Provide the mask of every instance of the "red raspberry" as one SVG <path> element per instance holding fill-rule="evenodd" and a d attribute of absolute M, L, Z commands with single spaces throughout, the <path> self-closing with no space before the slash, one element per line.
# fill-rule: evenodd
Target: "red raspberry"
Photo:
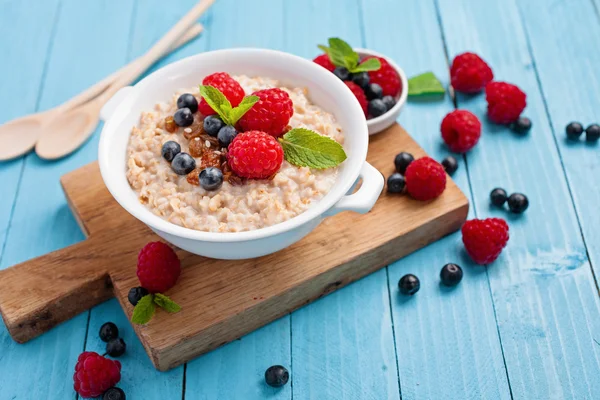
<path fill-rule="evenodd" d="M 206 76 L 203 80 L 201 84 L 215 87 L 231 102 L 232 107 L 236 107 L 243 100 L 245 93 L 240 84 L 227 73 L 223 72 L 219 72 Z M 210 107 L 206 101 L 202 98 L 199 104 L 199 110 L 202 115 L 206 116 L 216 114 L 216 112 Z"/>
<path fill-rule="evenodd" d="M 455 57 L 450 70 L 451 80 L 451 84 L 456 91 L 464 93 L 476 93 L 482 91 L 488 83 L 492 81 L 494 76 L 492 70 L 484 60 L 474 53 L 466 52 Z"/>
<path fill-rule="evenodd" d="M 332 72 L 336 68 L 334 64 L 331 61 L 328 55 L 326 54 L 321 54 L 313 59 L 313 61 L 326 69 Z"/>
<path fill-rule="evenodd" d="M 376 58 L 380 60 L 381 64 L 381 69 L 374 71 L 369 71 L 370 83 L 374 83 L 378 84 L 382 87 L 384 96 L 388 95 L 395 97 L 400 94 L 402 87 L 401 81 L 399 76 L 395 69 L 388 63 L 386 59 L 381 57 L 370 56 L 365 58 L 366 59 Z"/>
<path fill-rule="evenodd" d="M 464 110 L 456 110 L 446 115 L 442 121 L 441 126 L 441 134 L 444 141 L 452 152 L 465 153 L 474 147 L 480 139 L 481 133 L 481 124 L 478 118 L 471 112 Z"/>
<path fill-rule="evenodd" d="M 516 121 L 519 117 L 526 106 L 526 94 L 515 85 L 503 82 L 490 82 L 486 87 L 486 100 L 488 104 L 488 116 L 491 121 L 498 124 L 508 124 Z"/>
<path fill-rule="evenodd" d="M 238 134 L 229 147 L 227 155 L 229 166 L 236 174 L 242 177 L 254 179 L 266 179 L 272 176 L 278 171 L 282 164 L 284 155 L 282 147 L 275 138 L 264 132 L 258 131 L 249 131 Z"/>
<path fill-rule="evenodd" d="M 254 92 L 252 95 L 258 96 L 260 99 L 249 111 L 245 113 L 239 121 L 239 124 L 244 131 L 249 131 L 256 130 L 265 132 L 275 137 L 281 136 L 289 122 L 293 114 L 293 104 L 287 92 L 277 88 L 271 88 Z"/>
<path fill-rule="evenodd" d="M 368 101 L 366 96 L 365 93 L 362 88 L 353 82 L 348 81 L 344 81 L 344 82 L 352 92 L 357 99 L 362 108 L 366 117 L 367 113 L 368 115 Z"/>
<path fill-rule="evenodd" d="M 436 161 L 428 157 L 423 157 L 410 163 L 405 172 L 406 190 L 415 199 L 423 201 L 434 199 L 442 194 L 446 186 L 446 174 L 442 166 Z"/>
<path fill-rule="evenodd" d="M 121 365 L 119 361 L 108 359 L 94 352 L 83 352 L 78 358 L 75 368 L 75 372 L 73 376 L 74 384 L 74 390 L 81 396 L 85 398 L 94 398 L 101 395 L 110 388 L 116 385 L 121 380 Z"/>
<path fill-rule="evenodd" d="M 475 219 L 465 222 L 462 228 L 462 238 L 466 251 L 477 264 L 486 265 L 495 261 L 509 240 L 509 228 L 507 224 L 503 219 L 497 218 Z"/>
<path fill-rule="evenodd" d="M 173 249 L 166 244 L 161 242 L 150 242 L 143 247 L 138 256 L 137 271 L 137 275 L 142 287 L 146 289 L 151 293 L 163 293 L 173 287 L 179 277 L 181 270 L 180 261 Z"/>

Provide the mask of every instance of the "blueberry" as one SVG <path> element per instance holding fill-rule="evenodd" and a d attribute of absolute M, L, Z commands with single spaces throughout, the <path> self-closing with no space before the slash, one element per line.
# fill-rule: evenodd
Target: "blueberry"
<path fill-rule="evenodd" d="M 506 191 L 504 189 L 500 188 L 496 188 L 491 191 L 490 196 L 490 200 L 493 205 L 497 207 L 502 207 L 506 201 L 508 196 Z"/>
<path fill-rule="evenodd" d="M 198 103 L 197 99 L 193 95 L 189 93 L 185 93 L 180 96 L 177 101 L 177 107 L 178 109 L 187 108 L 193 113 L 197 112 L 198 110 Z"/>
<path fill-rule="evenodd" d="M 419 291 L 420 287 L 420 281 L 415 275 L 411 274 L 406 274 L 400 279 L 398 284 L 400 292 L 405 295 L 413 295 Z"/>
<path fill-rule="evenodd" d="M 405 187 L 405 180 L 404 176 L 399 173 L 396 172 L 389 176 L 387 180 L 387 191 L 390 193 L 402 193 Z"/>
<path fill-rule="evenodd" d="M 388 95 L 389 96 L 384 96 L 382 99 L 383 102 L 386 107 L 387 112 L 388 111 L 394 107 L 396 103 L 396 101 L 392 96 Z"/>
<path fill-rule="evenodd" d="M 222 171 L 218 168 L 214 167 L 208 167 L 200 172 L 199 178 L 200 186 L 206 190 L 211 191 L 216 190 L 220 188 L 223 182 L 223 175 Z"/>
<path fill-rule="evenodd" d="M 104 394 L 102 398 L 102 400 L 126 400 L 126 396 L 123 390 L 119 388 L 115 387 L 108 389 Z"/>
<path fill-rule="evenodd" d="M 526 117 L 520 117 L 519 119 L 511 124 L 510 125 L 510 129 L 511 129 L 515 132 L 521 134 L 525 134 L 530 131 L 531 127 L 532 127 L 532 123 L 530 119 Z"/>
<path fill-rule="evenodd" d="M 364 89 L 369 83 L 370 82 L 370 78 L 367 72 L 360 72 L 352 75 L 352 81 L 362 88 Z"/>
<path fill-rule="evenodd" d="M 448 156 L 442 160 L 441 164 L 444 168 L 447 174 L 449 175 L 453 175 L 456 171 L 458 168 L 458 162 L 456 158 L 452 156 Z"/>
<path fill-rule="evenodd" d="M 226 125 L 219 130 L 218 135 L 219 144 L 223 147 L 228 147 L 229 145 L 237 135 L 238 133 L 234 127 L 232 126 Z"/>
<path fill-rule="evenodd" d="M 134 306 L 138 305 L 137 304 L 141 299 L 143 297 L 149 294 L 148 290 L 142 287 L 133 287 L 135 288 L 131 288 L 128 294 L 128 299 L 130 303 Z"/>
<path fill-rule="evenodd" d="M 175 156 L 181 152 L 181 147 L 177 142 L 173 141 L 168 141 L 163 144 L 162 151 L 162 155 L 165 160 L 169 162 L 173 160 Z"/>
<path fill-rule="evenodd" d="M 211 115 L 206 117 L 203 122 L 203 127 L 205 132 L 209 135 L 213 137 L 217 137 L 219 130 L 224 126 L 224 122 L 219 117 L 215 115 Z"/>
<path fill-rule="evenodd" d="M 364 90 L 368 100 L 379 99 L 383 98 L 383 90 L 381 86 L 375 83 L 372 83 L 368 85 L 367 86 Z"/>
<path fill-rule="evenodd" d="M 187 108 L 183 108 L 179 109 L 175 112 L 173 117 L 176 124 L 181 127 L 185 127 L 189 126 L 193 123 L 194 119 L 193 113 L 192 113 L 190 109 L 186 107 Z"/>
<path fill-rule="evenodd" d="M 443 285 L 450 286 L 454 286 L 458 284 L 462 280 L 463 274 L 461 267 L 457 265 L 452 263 L 448 263 L 441 269 L 440 276 L 441 281 Z"/>
<path fill-rule="evenodd" d="M 381 99 L 372 99 L 368 104 L 368 111 L 371 116 L 375 118 L 380 116 L 386 113 L 387 109 L 384 103 Z"/>
<path fill-rule="evenodd" d="M 105 322 L 101 327 L 99 331 L 99 335 L 102 341 L 107 342 L 111 340 L 112 339 L 118 338 L 119 334 L 118 328 L 117 327 L 114 323 L 110 322 Z"/>
<path fill-rule="evenodd" d="M 179 175 L 186 175 L 192 171 L 196 168 L 196 163 L 194 158 L 187 153 L 181 152 L 175 156 L 172 162 L 171 166 L 174 172 Z"/>
<path fill-rule="evenodd" d="M 333 72 L 333 74 L 343 81 L 347 81 L 351 79 L 352 77 L 351 73 L 349 72 L 347 68 L 343 67 L 336 67 Z"/>
<path fill-rule="evenodd" d="M 586 140 L 591 142 L 596 141 L 600 138 L 600 125 L 596 124 L 592 124 L 587 127 L 585 131 L 586 133 Z"/>
<path fill-rule="evenodd" d="M 509 196 L 508 201 L 508 206 L 511 212 L 519 214 L 524 212 L 528 208 L 529 204 L 528 198 L 524 194 L 518 193 L 514 193 Z"/>
<path fill-rule="evenodd" d="M 566 130 L 567 138 L 570 140 L 578 140 L 584 130 L 582 124 L 581 124 L 577 122 L 571 122 L 566 126 Z"/>
<path fill-rule="evenodd" d="M 289 378 L 289 374 L 288 370 L 284 367 L 280 365 L 275 365 L 268 368 L 265 372 L 265 380 L 268 385 L 274 387 L 279 387 L 284 386 L 288 382 Z"/>
<path fill-rule="evenodd" d="M 408 165 L 414 161 L 414 158 L 412 154 L 406 152 L 402 152 L 395 156 L 394 162 L 397 173 L 398 171 L 400 174 L 404 174 Z"/>
<path fill-rule="evenodd" d="M 106 345 L 106 354 L 107 354 L 112 357 L 119 357 L 125 353 L 126 349 L 126 345 L 123 339 L 121 338 L 117 338 L 109 341 Z"/>

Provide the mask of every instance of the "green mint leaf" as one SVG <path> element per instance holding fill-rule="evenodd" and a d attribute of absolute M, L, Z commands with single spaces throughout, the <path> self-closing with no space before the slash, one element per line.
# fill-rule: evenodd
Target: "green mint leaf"
<path fill-rule="evenodd" d="M 212 86 L 206 85 L 200 85 L 199 90 L 201 95 L 208 104 L 221 118 L 226 124 L 231 125 L 228 119 L 230 110 L 232 109 L 231 103 L 229 101 L 218 89 Z"/>
<path fill-rule="evenodd" d="M 342 39 L 333 37 L 334 38 L 329 38 L 328 41 L 330 48 L 336 50 L 340 51 L 342 54 L 346 55 L 350 55 L 354 54 L 356 58 L 357 62 L 358 60 L 358 55 L 348 43 L 343 40 Z"/>
<path fill-rule="evenodd" d="M 330 49 L 328 53 L 327 53 L 332 63 L 337 67 L 346 67 L 347 69 L 347 59 L 344 54 L 337 49 Z"/>
<path fill-rule="evenodd" d="M 337 67 L 344 67 L 350 70 L 354 69 L 358 65 L 359 55 L 354 51 L 350 45 L 341 39 L 337 38 L 329 38 L 329 47 L 322 45 L 318 45 L 318 48 L 325 52 L 329 57 L 332 63 Z"/>
<path fill-rule="evenodd" d="M 154 297 L 154 303 L 165 310 L 170 313 L 176 313 L 180 311 L 181 311 L 181 307 L 167 296 L 159 293 L 156 293 Z"/>
<path fill-rule="evenodd" d="M 229 114 L 229 119 L 233 127 L 245 113 L 253 107 L 253 105 L 257 103 L 260 99 L 258 96 L 251 95 L 253 96 L 246 96 L 239 105 L 231 110 Z"/>
<path fill-rule="evenodd" d="M 283 148 L 286 161 L 294 165 L 302 167 L 308 167 L 318 169 L 323 169 L 337 166 L 345 160 L 347 156 L 343 148 L 339 143 L 332 139 L 305 128 L 295 128 L 286 133 L 279 141 Z"/>
<path fill-rule="evenodd" d="M 442 84 L 436 76 L 431 72 L 427 72 L 413 77 L 408 80 L 409 87 L 408 92 L 408 96 L 437 96 L 445 94 L 445 90 Z"/>
<path fill-rule="evenodd" d="M 148 294 L 140 299 L 133 311 L 132 320 L 133 323 L 142 325 L 146 324 L 151 320 L 154 315 L 156 307 L 155 308 L 154 300 L 155 296 L 152 294 Z"/>
<path fill-rule="evenodd" d="M 318 48 L 322 50 L 324 53 L 329 54 L 330 48 L 326 46 L 322 45 L 318 45 Z"/>
<path fill-rule="evenodd" d="M 359 64 L 353 69 L 350 72 L 354 73 L 371 71 L 375 71 L 380 69 L 381 68 L 381 64 L 380 60 L 375 58 L 370 58 L 372 59 L 368 59 L 363 62 Z"/>

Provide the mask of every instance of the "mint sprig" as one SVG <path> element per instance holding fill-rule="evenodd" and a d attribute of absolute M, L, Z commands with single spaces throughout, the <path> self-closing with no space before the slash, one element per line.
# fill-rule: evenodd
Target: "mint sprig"
<path fill-rule="evenodd" d="M 166 311 L 170 313 L 176 313 L 180 311 L 181 311 L 181 307 L 167 296 L 160 293 L 156 293 L 154 297 L 154 303 L 165 310 Z"/>
<path fill-rule="evenodd" d="M 201 95 L 208 104 L 221 118 L 225 124 L 235 126 L 238 121 L 254 104 L 261 99 L 257 96 L 246 96 L 237 107 L 233 107 L 228 99 L 215 87 L 208 85 L 200 85 L 199 90 Z"/>
<path fill-rule="evenodd" d="M 359 63 L 360 57 L 348 43 L 339 38 L 328 38 L 329 47 L 322 45 L 317 46 L 328 55 L 332 63 L 337 67 L 345 67 L 350 73 L 355 73 L 380 70 L 381 66 L 381 62 L 376 58 L 371 58 Z"/>
<path fill-rule="evenodd" d="M 308 167 L 316 169 L 322 169 L 334 167 L 346 160 L 347 156 L 343 148 L 339 143 L 332 139 L 305 128 L 296 128 L 287 132 L 279 141 L 284 151 L 284 158 L 291 164 L 302 167 Z"/>
<path fill-rule="evenodd" d="M 442 84 L 436 76 L 431 72 L 425 72 L 425 73 L 412 77 L 408 81 L 409 86 L 408 91 L 408 96 L 414 97 L 419 96 L 442 96 L 445 94 L 445 90 Z"/>
<path fill-rule="evenodd" d="M 167 296 L 160 293 L 149 294 L 141 298 L 134 308 L 131 321 L 136 324 L 145 325 L 152 319 L 156 311 L 156 306 L 161 308 L 170 313 L 176 313 L 181 311 L 181 307 Z"/>

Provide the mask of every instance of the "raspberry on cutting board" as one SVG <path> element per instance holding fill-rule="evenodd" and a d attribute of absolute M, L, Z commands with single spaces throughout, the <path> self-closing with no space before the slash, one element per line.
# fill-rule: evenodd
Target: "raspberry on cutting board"
<path fill-rule="evenodd" d="M 92 398 L 100 396 L 110 388 L 116 385 L 121 380 L 121 365 L 119 361 L 108 359 L 94 352 L 83 352 L 78 358 L 75 368 L 75 372 L 73 376 L 74 384 L 74 390 L 81 396 L 85 398 Z"/>
<path fill-rule="evenodd" d="M 284 154 L 282 147 L 274 137 L 264 132 L 258 131 L 248 131 L 238 135 L 229 146 L 227 155 L 229 165 L 234 173 L 241 177 L 253 179 L 267 179 L 274 175 L 280 168 L 283 162 Z"/>
<path fill-rule="evenodd" d="M 499 124 L 508 124 L 517 121 L 526 106 L 526 94 L 515 85 L 504 82 L 491 82 L 485 87 L 486 95 L 488 118 L 493 122 Z"/>
<path fill-rule="evenodd" d="M 494 76 L 493 71 L 485 61 L 475 53 L 467 52 L 457 55 L 453 60 L 450 71 L 451 79 L 451 85 L 456 91 L 469 94 L 477 93 L 483 90 L 487 84 L 493 80 Z"/>
<path fill-rule="evenodd" d="M 477 117 L 472 113 L 466 110 L 455 110 L 446 115 L 442 121 L 441 126 L 441 134 L 444 141 L 451 151 L 458 153 L 465 153 L 474 147 L 478 142 L 481 136 L 481 123 Z"/>
<path fill-rule="evenodd" d="M 410 163 L 406 169 L 405 176 L 406 189 L 410 196 L 417 200 L 426 201 L 439 197 L 444 192 L 446 185 L 446 173 L 443 167 L 436 161 L 428 157 L 423 157 Z"/>
<path fill-rule="evenodd" d="M 498 218 L 490 218 L 486 219 L 475 219 L 465 222 L 462 228 L 462 238 L 466 251 L 476 264 L 486 265 L 491 263 L 496 260 L 507 243 L 509 239 L 509 228 L 505 220 Z"/>
<path fill-rule="evenodd" d="M 207 76 L 203 79 L 202 84 L 217 88 L 229 101 L 233 107 L 238 106 L 246 94 L 240 84 L 227 73 L 223 72 L 218 72 Z M 216 114 L 216 113 L 208 104 L 204 98 L 202 98 L 198 106 L 199 112 L 205 116 Z"/>
<path fill-rule="evenodd" d="M 284 132 L 293 114 L 293 105 L 288 93 L 278 88 L 271 88 L 257 91 L 251 94 L 260 98 L 260 99 L 254 106 L 243 115 L 239 121 L 240 128 L 245 131 L 261 131 L 276 137 L 281 136 Z"/>
<path fill-rule="evenodd" d="M 163 293 L 173 287 L 180 276 L 181 268 L 180 261 L 173 249 L 166 244 L 161 242 L 150 242 L 141 250 L 138 256 L 137 271 L 137 275 L 142 287 L 152 293 Z"/>

